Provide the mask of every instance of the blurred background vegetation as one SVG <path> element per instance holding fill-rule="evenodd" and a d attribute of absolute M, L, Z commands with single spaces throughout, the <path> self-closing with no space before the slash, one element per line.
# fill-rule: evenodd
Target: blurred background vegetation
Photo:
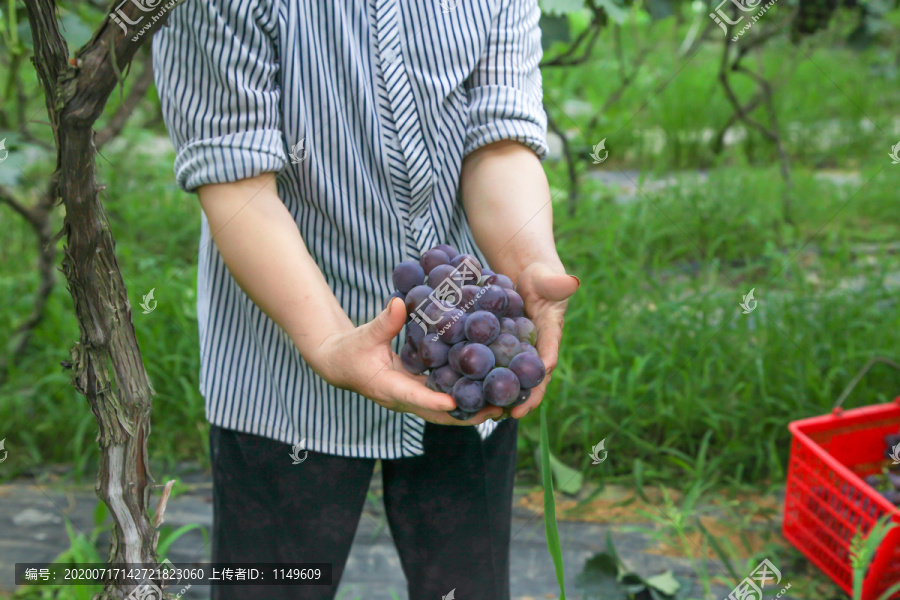
<path fill-rule="evenodd" d="M 559 365 L 548 392 L 553 455 L 592 481 L 639 481 L 677 486 L 760 485 L 783 481 L 789 448 L 788 421 L 828 412 L 836 397 L 870 356 L 897 357 L 900 214 L 900 169 L 888 155 L 900 140 L 898 79 L 900 16 L 895 0 L 780 0 L 734 43 L 748 15 L 726 35 L 709 16 L 720 5 L 672 0 L 545 0 L 543 81 L 553 155 L 544 163 L 551 183 L 560 256 L 583 285 L 571 302 Z M 60 209 L 40 208 L 55 161 L 52 133 L 29 56 L 31 40 L 23 7 L 11 1 L 1 12 L 0 135 L 9 154 L 0 167 L 0 195 L 34 211 L 16 210 L 12 201 L 0 202 L 0 337 L 5 343 L 0 374 L 0 435 L 16 453 L 2 477 L 41 472 L 54 463 L 72 465 L 75 478 L 93 479 L 97 457 L 95 416 L 69 383 L 63 363 L 79 334 L 69 295 L 59 273 L 51 286 L 47 274 L 59 264 L 62 243 L 45 253 L 41 271 L 39 242 L 61 229 Z M 179 192 L 172 177 L 173 152 L 165 134 L 144 48 L 99 125 L 103 200 L 115 236 L 143 357 L 156 391 L 150 452 L 158 480 L 179 461 L 206 462 L 206 426 L 200 393 L 195 291 L 200 211 L 196 198 Z M 71 49 L 83 44 L 108 11 L 102 3 L 61 2 L 59 14 Z M 875 369 L 852 394 L 847 406 L 887 401 L 900 391 L 900 373 Z M 521 422 L 521 476 L 534 478 L 537 417 Z M 610 455 L 601 466 L 592 466 L 587 451 L 603 438 Z M 138 305 L 152 288 L 159 306 L 145 315 Z M 739 303 L 753 287 L 758 307 L 743 315 Z M 720 9 L 735 20 L 742 15 L 730 1 Z"/>

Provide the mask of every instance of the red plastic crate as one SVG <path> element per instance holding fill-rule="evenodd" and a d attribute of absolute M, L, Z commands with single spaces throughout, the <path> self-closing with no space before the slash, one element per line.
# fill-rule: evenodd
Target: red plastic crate
<path fill-rule="evenodd" d="M 900 524 L 900 511 L 861 479 L 867 475 L 880 471 L 886 460 L 883 436 L 900 430 L 900 396 L 892 402 L 849 410 L 835 409 L 832 414 L 790 422 L 789 428 L 793 436 L 786 488 L 785 508 L 782 531 L 787 540 L 803 553 L 845 591 L 852 596 L 852 574 L 849 550 L 851 540 L 859 528 L 866 534 L 878 519 L 893 512 L 892 522 Z M 863 600 L 875 600 L 891 586 L 900 582 L 900 526 L 890 531 L 881 544 L 871 564 L 863 586 Z"/>

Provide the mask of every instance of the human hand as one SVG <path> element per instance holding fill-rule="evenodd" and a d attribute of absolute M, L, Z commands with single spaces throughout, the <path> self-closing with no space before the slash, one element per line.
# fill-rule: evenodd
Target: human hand
<path fill-rule="evenodd" d="M 565 274 L 561 269 L 554 269 L 543 263 L 532 263 L 520 273 L 515 290 L 523 297 L 526 315 L 535 325 L 538 335 L 535 347 L 546 368 L 546 376 L 539 386 L 533 388 L 531 396 L 525 403 L 512 409 L 509 415 L 519 420 L 540 404 L 558 359 L 558 352 L 561 339 L 568 299 L 579 288 L 580 282 L 575 276 Z"/>
<path fill-rule="evenodd" d="M 503 413 L 499 407 L 487 406 L 470 419 L 463 421 L 451 417 L 447 412 L 457 407 L 450 395 L 432 391 L 425 386 L 426 376 L 409 373 L 402 364 L 399 355 L 392 351 L 390 344 L 404 327 L 407 315 L 405 307 L 400 299 L 392 298 L 385 310 L 370 322 L 326 337 L 307 361 L 324 380 L 336 387 L 356 392 L 393 411 L 413 413 L 427 421 L 438 424 L 470 426 L 479 424 L 490 418 L 498 417 Z"/>

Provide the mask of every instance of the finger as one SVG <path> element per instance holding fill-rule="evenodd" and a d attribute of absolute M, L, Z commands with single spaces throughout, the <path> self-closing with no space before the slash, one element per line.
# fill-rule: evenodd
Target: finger
<path fill-rule="evenodd" d="M 408 411 L 419 416 L 428 421 L 438 424 L 460 426 L 476 426 L 486 421 L 490 418 L 502 415 L 502 410 L 497 407 L 487 407 L 467 420 L 460 420 L 453 417 L 445 412 L 425 410 L 416 408 Z"/>
<path fill-rule="evenodd" d="M 521 419 L 533 410 L 539 406 L 545 394 L 547 384 L 550 378 L 549 374 L 542 383 L 537 387 L 532 389 L 532 394 L 526 402 L 512 409 L 511 414 L 512 418 Z"/>
<path fill-rule="evenodd" d="M 401 332 L 405 323 L 407 315 L 404 303 L 398 298 L 391 298 L 384 310 L 370 322 L 360 326 L 362 337 L 375 344 L 390 344 L 393 339 Z"/>
<path fill-rule="evenodd" d="M 377 397 L 391 404 L 398 402 L 409 407 L 417 407 L 423 409 L 435 411 L 449 411 L 456 408 L 456 404 L 448 394 L 440 393 L 430 390 L 414 376 L 410 374 L 391 370 L 387 370 L 378 380 L 378 387 L 374 392 Z"/>
<path fill-rule="evenodd" d="M 573 295 L 580 285 L 580 281 L 575 276 L 550 272 L 548 267 L 545 271 L 537 273 L 534 282 L 534 289 L 537 294 L 542 297 L 552 301 L 562 301 Z"/>
<path fill-rule="evenodd" d="M 559 348 L 561 342 L 563 327 L 563 319 L 562 314 L 554 314 L 551 312 L 544 312 L 538 318 L 535 324 L 538 333 L 535 348 L 545 365 L 548 375 L 554 370 L 557 364 Z"/>

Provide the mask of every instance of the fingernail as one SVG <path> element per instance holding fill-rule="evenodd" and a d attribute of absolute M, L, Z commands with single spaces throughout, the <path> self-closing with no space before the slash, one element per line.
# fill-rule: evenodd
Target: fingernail
<path fill-rule="evenodd" d="M 576 282 L 577 286 L 579 286 L 580 288 L 581 283 L 579 278 L 577 276 L 571 275 L 570 275 Z"/>

